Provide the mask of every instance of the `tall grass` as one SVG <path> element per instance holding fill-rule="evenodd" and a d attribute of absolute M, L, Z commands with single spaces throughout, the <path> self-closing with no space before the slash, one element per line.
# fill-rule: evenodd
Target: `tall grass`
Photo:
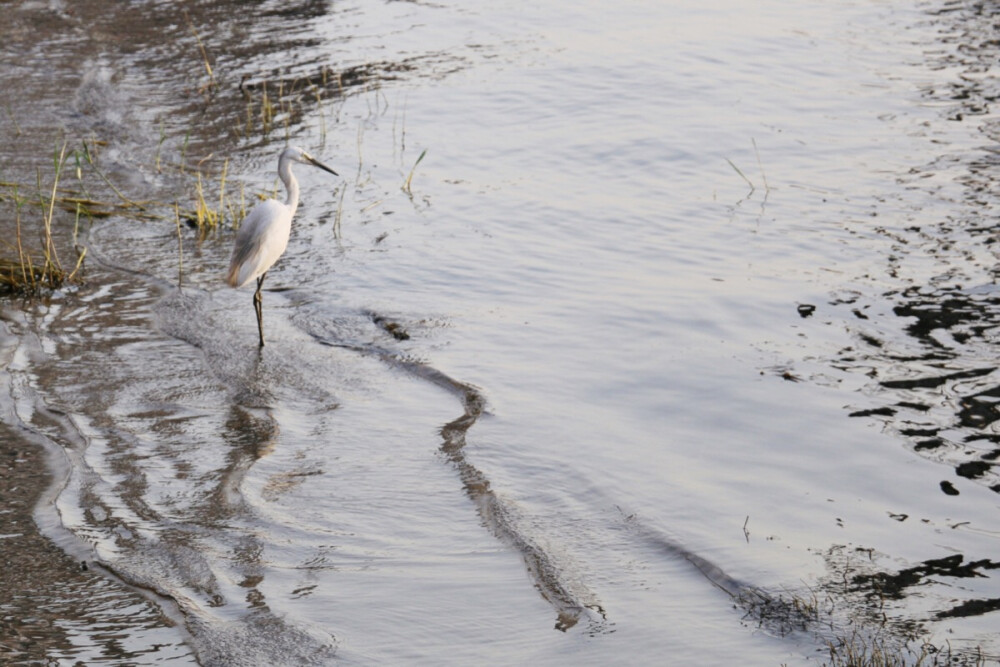
<path fill-rule="evenodd" d="M 17 184 L 0 184 L 10 186 L 10 194 L 3 198 L 13 203 L 14 211 L 15 233 L 13 243 L 5 240 L 4 244 L 16 258 L 0 258 L 0 286 L 9 291 L 24 293 L 35 293 L 42 289 L 56 289 L 76 279 L 82 266 L 85 251 L 81 251 L 72 270 L 64 270 L 53 234 L 53 223 L 56 207 L 64 207 L 65 201 L 61 194 L 60 183 L 68 158 L 68 145 L 64 141 L 53 153 L 53 175 L 51 185 L 44 185 L 41 170 L 36 170 L 36 191 L 33 197 L 22 196 L 23 188 Z M 25 209 L 29 205 L 34 205 L 40 213 L 41 232 L 39 241 L 40 249 L 35 252 L 29 249 L 24 237 L 23 226 Z M 78 212 L 82 205 L 79 199 L 74 205 Z"/>
<path fill-rule="evenodd" d="M 181 223 L 196 230 L 198 240 L 203 241 L 225 225 L 237 227 L 247 211 L 245 187 L 233 188 L 229 182 L 229 160 L 225 158 L 216 176 L 200 162 L 196 167 L 184 164 L 169 165 L 162 158 L 163 133 L 161 128 L 160 146 L 156 150 L 154 169 L 161 171 L 175 167 L 180 177 L 190 183 L 191 203 L 152 201 L 137 201 L 129 196 L 104 173 L 92 148 L 86 141 L 72 151 L 67 141 L 57 144 L 51 160 L 51 176 L 37 168 L 33 185 L 0 179 L 0 204 L 5 204 L 14 223 L 13 239 L 0 240 L 0 291 L 33 294 L 81 281 L 87 249 L 80 244 L 81 227 L 97 219 L 117 216 L 136 221 L 171 221 L 181 235 Z M 58 243 L 59 210 L 70 213 L 73 226 L 65 228 L 76 257 L 71 264 L 66 258 L 66 249 Z M 107 190 L 103 199 L 90 193 L 87 182 L 92 186 L 103 183 Z M 181 148 L 183 155 L 187 150 L 189 133 Z M 37 229 L 37 244 L 32 239 L 32 228 Z"/>
<path fill-rule="evenodd" d="M 87 225 L 98 219 L 114 216 L 137 221 L 168 221 L 179 235 L 179 264 L 183 262 L 183 235 L 185 228 L 195 229 L 198 241 L 203 241 L 222 228 L 237 228 L 256 197 L 231 183 L 229 160 L 207 164 L 207 158 L 196 164 L 188 156 L 193 147 L 192 130 L 172 134 L 162 116 L 157 123 L 158 135 L 150 146 L 150 171 L 168 177 L 178 177 L 189 194 L 188 201 L 139 201 L 103 170 L 99 154 L 100 141 L 93 137 L 76 144 L 60 139 L 51 157 L 52 170 L 37 169 L 34 179 L 16 178 L 0 182 L 0 204 L 14 222 L 14 238 L 0 239 L 0 289 L 28 292 L 56 288 L 82 278 L 87 250 L 81 244 Z M 185 12 L 184 18 L 200 63 L 191 72 L 207 104 L 234 104 L 236 137 L 255 137 L 266 144 L 277 128 L 284 127 L 284 140 L 290 140 L 307 114 L 317 114 L 313 125 L 325 145 L 329 124 L 338 122 L 339 110 L 325 107 L 336 100 L 343 100 L 347 90 L 374 87 L 376 107 L 379 103 L 379 78 L 386 73 L 382 63 L 369 63 L 338 70 L 325 65 L 295 77 L 276 70 L 257 77 L 244 75 L 238 86 L 225 87 L 226 73 L 217 70 L 210 58 L 210 44 L 202 39 L 203 32 Z M 427 153 L 423 152 L 413 164 L 401 187 L 411 197 L 415 171 Z M 333 232 L 339 237 L 345 190 L 341 191 Z M 22 132 L 8 103 L 6 113 L 18 137 Z M 361 176 L 363 127 L 358 129 L 359 180 Z M 170 143 L 180 144 L 174 150 L 179 159 L 167 157 Z M 233 100 L 227 90 L 242 96 Z"/>

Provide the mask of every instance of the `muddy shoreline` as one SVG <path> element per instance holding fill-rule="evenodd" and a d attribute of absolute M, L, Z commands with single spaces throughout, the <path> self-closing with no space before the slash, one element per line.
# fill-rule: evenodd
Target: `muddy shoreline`
<path fill-rule="evenodd" d="M 34 515 L 37 503 L 55 479 L 46 460 L 46 454 L 37 444 L 24 439 L 6 423 L 0 423 L 0 504 L 3 508 L 3 533 L 0 537 L 0 662 L 7 664 L 25 664 L 44 663 L 61 655 L 71 655 L 80 650 L 78 634 L 74 639 L 61 629 L 70 621 L 77 623 L 93 623 L 99 621 L 93 614 L 110 592 L 118 604 L 134 605 L 147 611 L 137 615 L 136 624 L 149 628 L 150 624 L 171 627 L 170 621 L 137 592 L 115 582 L 86 561 L 76 559 L 39 531 Z M 126 663 L 140 655 L 125 648 L 130 629 L 125 626 L 103 628 L 105 646 L 100 651 L 102 659 Z"/>
<path fill-rule="evenodd" d="M 9 369 L 19 343 L 7 327 L 19 328 L 15 322 L 0 322 L 0 346 L 4 351 L 4 368 L 1 374 L 4 414 L 0 424 L 0 608 L 0 661 L 4 664 L 47 664 L 64 656 L 69 659 L 129 664 L 158 648 L 148 640 L 154 635 L 175 635 L 179 656 L 188 653 L 193 664 L 196 660 L 183 645 L 184 634 L 147 595 L 118 580 L 97 563 L 93 562 L 86 544 L 60 545 L 40 530 L 39 521 L 59 521 L 57 508 L 41 504 L 57 483 L 61 488 L 63 475 L 53 464 L 50 451 L 38 440 L 48 437 L 40 432 L 24 433 L 25 426 L 17 412 L 16 386 L 22 379 Z M 39 511 L 54 515 L 43 519 Z M 123 609 L 132 610 L 126 614 L 118 614 Z"/>
<path fill-rule="evenodd" d="M 88 573 L 84 564 L 72 558 L 39 532 L 33 517 L 33 511 L 43 492 L 52 482 L 53 477 L 47 466 L 44 454 L 36 445 L 23 441 L 5 424 L 0 424 L 0 503 L 4 508 L 2 525 L 4 533 L 0 538 L 0 639 L 0 661 L 44 662 L 55 653 L 69 648 L 69 642 L 58 633 L 55 623 L 60 617 L 53 602 L 64 599 L 62 591 L 77 585 L 92 584 L 99 575 Z"/>

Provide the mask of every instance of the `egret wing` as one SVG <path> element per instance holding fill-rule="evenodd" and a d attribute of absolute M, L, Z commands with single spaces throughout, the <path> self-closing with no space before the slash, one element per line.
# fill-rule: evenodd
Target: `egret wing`
<path fill-rule="evenodd" d="M 271 265 L 266 261 L 268 253 L 264 252 L 269 236 L 268 232 L 274 228 L 275 224 L 286 214 L 284 205 L 275 200 L 267 200 L 254 207 L 244 220 L 236 238 L 226 280 L 231 287 L 240 287 L 266 271 Z"/>

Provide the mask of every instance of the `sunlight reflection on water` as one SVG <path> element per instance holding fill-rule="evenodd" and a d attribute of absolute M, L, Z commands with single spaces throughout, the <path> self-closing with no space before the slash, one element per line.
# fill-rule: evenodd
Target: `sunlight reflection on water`
<path fill-rule="evenodd" d="M 249 294 L 220 287 L 231 235 L 186 240 L 182 293 L 173 288 L 178 273 L 175 228 L 115 217 L 94 224 L 91 284 L 57 297 L 37 314 L 39 362 L 17 366 L 87 443 L 59 503 L 65 525 L 90 542 L 123 579 L 178 599 L 205 662 L 409 664 L 630 664 L 668 653 L 679 664 L 789 664 L 815 648 L 812 634 L 776 641 L 720 590 L 748 586 L 781 591 L 821 585 L 838 549 L 874 549 L 888 560 L 923 561 L 947 550 L 979 554 L 994 528 L 992 491 L 964 487 L 959 514 L 976 529 L 953 531 L 956 502 L 935 490 L 944 469 L 843 410 L 875 393 L 847 351 L 859 344 L 854 320 L 831 295 L 857 292 L 873 303 L 897 284 L 884 265 L 904 244 L 882 232 L 935 222 L 958 186 L 946 181 L 930 193 L 903 178 L 912 164 L 930 165 L 943 149 L 933 141 L 975 141 L 948 128 L 919 97 L 921 49 L 934 40 L 934 26 L 899 4 L 628 3 L 505 4 L 479 9 L 410 3 L 303 4 L 283 15 L 195 16 L 226 28 L 203 33 L 222 82 L 214 99 L 190 80 L 201 65 L 189 26 L 171 28 L 191 44 L 188 62 L 165 56 L 152 20 L 133 38 L 140 53 L 96 60 L 73 122 L 108 134 L 102 158 L 157 195 L 183 181 L 151 168 L 159 128 L 170 127 L 169 159 L 213 159 L 226 152 L 248 184 L 270 190 L 281 135 L 234 138 L 249 94 L 336 71 L 352 85 L 285 116 L 287 134 L 346 176 L 336 185 L 302 173 L 303 199 L 288 251 L 269 276 L 265 313 L 273 341 L 258 357 Z M 447 425 L 470 415 L 463 390 L 485 399 L 460 447 L 450 442 Z M 931 273 L 935 262 L 914 252 L 907 271 Z M 188 145 L 183 124 L 207 119 Z M 284 37 L 254 48 L 268 29 Z M 413 168 L 411 197 L 399 190 Z"/>

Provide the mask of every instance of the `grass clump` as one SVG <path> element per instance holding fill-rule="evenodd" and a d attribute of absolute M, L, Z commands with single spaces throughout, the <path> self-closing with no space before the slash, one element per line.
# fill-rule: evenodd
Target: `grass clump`
<path fill-rule="evenodd" d="M 921 625 L 891 620 L 881 610 L 876 614 L 870 609 L 858 608 L 835 595 L 830 590 L 806 589 L 804 593 L 787 591 L 777 595 L 761 589 L 746 587 L 733 596 L 734 604 L 744 612 L 744 622 L 753 622 L 760 629 L 775 636 L 803 635 L 812 637 L 825 647 L 818 663 L 826 667 L 979 667 L 998 664 L 996 656 L 985 656 L 980 647 L 956 649 L 949 644 L 935 644 L 930 641 Z"/>
<path fill-rule="evenodd" d="M 56 289 L 77 279 L 86 251 L 80 250 L 72 270 L 64 268 L 55 243 L 53 233 L 53 221 L 55 210 L 71 204 L 78 217 L 85 201 L 78 197 L 74 202 L 68 202 L 60 189 L 60 180 L 69 159 L 66 142 L 56 149 L 53 156 L 53 174 L 51 186 L 43 186 L 41 172 L 36 172 L 37 192 L 32 196 L 22 196 L 23 189 L 16 184 L 10 184 L 10 193 L 0 199 L 10 201 L 14 206 L 15 232 L 13 241 L 8 240 L 3 242 L 12 257 L 0 257 L 0 287 L 9 292 L 32 294 L 42 289 Z M 30 249 L 24 237 L 22 223 L 27 206 L 38 209 L 41 215 L 41 231 L 37 249 Z"/>
<path fill-rule="evenodd" d="M 175 165 L 181 184 L 193 194 L 189 205 L 158 201 L 137 201 L 129 197 L 101 170 L 95 149 L 101 142 L 83 142 L 78 149 L 70 149 L 67 141 L 57 145 L 53 155 L 51 176 L 43 176 L 43 170 L 38 169 L 32 185 L 9 180 L 0 180 L 0 207 L 9 211 L 14 223 L 14 238 L 0 239 L 0 292 L 34 295 L 43 290 L 55 290 L 69 283 L 80 282 L 87 250 L 78 243 L 81 224 L 112 216 L 138 221 L 167 221 L 177 226 L 179 235 L 181 224 L 196 230 L 199 243 L 228 223 L 235 229 L 247 213 L 244 187 L 233 188 L 228 181 L 229 159 L 224 160 L 217 176 L 203 166 L 211 156 L 192 166 L 185 164 Z M 59 210 L 69 213 L 73 222 L 71 235 L 58 234 Z M 161 148 L 164 141 L 162 134 L 155 158 L 158 173 L 170 167 L 161 157 Z M 75 254 L 73 261 L 66 260 L 65 240 L 68 236 Z M 104 196 L 92 194 L 86 183 L 95 191 L 102 191 Z M 64 237 L 61 245 L 56 240 Z"/>
<path fill-rule="evenodd" d="M 855 630 L 850 636 L 840 637 L 828 643 L 829 655 L 829 662 L 823 664 L 833 667 L 984 667 L 988 664 L 986 656 L 978 649 L 974 652 L 962 651 L 953 651 L 950 646 L 939 647 L 925 641 L 915 647 L 884 636 L 867 636 Z"/>

